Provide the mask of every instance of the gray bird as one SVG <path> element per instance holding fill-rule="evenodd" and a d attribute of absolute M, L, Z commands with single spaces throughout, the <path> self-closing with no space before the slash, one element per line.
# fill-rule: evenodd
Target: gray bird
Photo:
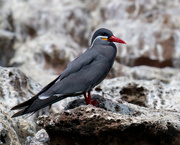
<path fill-rule="evenodd" d="M 112 67 L 117 51 L 115 44 L 113 42 L 123 43 L 126 44 L 124 41 L 114 36 L 110 30 L 103 28 L 99 28 L 94 34 L 91 41 L 91 46 L 82 54 L 73 61 L 69 63 L 66 69 L 53 81 L 43 88 L 40 92 L 30 99 L 18 105 L 15 106 L 10 110 L 23 109 L 15 114 L 11 117 L 16 117 L 22 115 L 35 112 L 45 107 L 63 99 L 67 97 L 75 96 L 83 94 L 85 98 L 86 104 L 95 104 L 99 103 L 95 100 L 91 102 L 91 96 L 90 91 L 97 85 L 104 80 L 108 73 Z"/>

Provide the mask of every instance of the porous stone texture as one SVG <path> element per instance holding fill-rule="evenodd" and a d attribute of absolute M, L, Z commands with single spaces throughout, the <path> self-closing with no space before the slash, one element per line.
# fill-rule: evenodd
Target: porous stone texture
<path fill-rule="evenodd" d="M 23 72 L 16 68 L 10 68 L 0 67 L 0 102 L 1 100 L 4 104 L 8 104 L 9 107 L 12 107 L 30 98 L 41 89 L 41 86 L 30 78 L 27 77 Z"/>
<path fill-rule="evenodd" d="M 171 144 L 178 145 L 180 141 L 179 133 L 180 75 L 180 17 L 179 0 L 155 0 L 151 1 L 135 0 L 85 0 L 50 0 L 27 0 L 0 0 L 0 67 L 0 86 L 0 144 L 49 144 L 53 143 L 70 144 L 95 144 L 96 140 L 100 144 Z M 46 135 L 42 137 L 43 143 L 35 137 L 46 132 L 39 129 L 35 123 L 38 116 L 42 114 L 49 114 L 49 108 L 28 118 L 22 117 L 11 119 L 10 116 L 15 112 L 9 111 L 11 107 L 29 99 L 42 88 L 39 84 L 44 86 L 57 77 L 63 71 L 67 64 L 87 49 L 90 45 L 90 39 L 94 31 L 101 27 L 109 28 L 115 36 L 119 37 L 125 41 L 127 45 L 116 44 L 118 49 L 116 59 L 112 69 L 107 78 L 114 78 L 103 82 L 95 88 L 92 92 L 93 99 L 99 101 L 98 108 L 90 106 L 80 106 L 85 104 L 84 98 L 81 96 L 65 99 L 53 105 L 50 109 L 51 116 L 40 117 L 39 124 L 45 128 L 49 134 L 50 140 Z M 54 137 L 51 132 L 57 132 Z M 7 68 L 7 66 L 15 67 L 17 68 Z M 56 115 L 53 113 L 61 113 Z"/>
<path fill-rule="evenodd" d="M 99 86 L 94 89 L 99 91 L 98 92 L 103 94 L 104 97 L 109 98 L 119 98 L 122 100 L 141 106 L 152 108 L 169 110 L 173 110 L 180 111 L 179 102 L 180 104 L 179 92 L 180 94 L 180 75 L 179 70 L 173 70 L 168 68 L 162 69 L 153 69 L 148 67 L 144 67 L 140 68 L 140 66 L 137 70 L 137 68 L 129 69 L 129 71 L 126 76 L 122 77 L 118 77 L 110 80 L 104 80 Z M 151 75 L 146 75 L 148 73 Z"/>
<path fill-rule="evenodd" d="M 8 114 L 8 113 L 3 110 L 7 109 L 5 105 L 0 102 L 0 144 L 12 145 L 14 143 L 16 145 L 20 145 L 19 139 L 14 129 L 13 122 L 11 118 Z"/>
<path fill-rule="evenodd" d="M 27 136 L 32 136 L 34 135 L 36 130 L 36 126 L 32 121 L 31 119 L 28 120 L 24 118 L 14 119 L 11 118 L 10 108 L 6 106 L 8 105 L 7 104 L 3 104 L 0 100 L 0 144 L 7 145 L 20 145 L 25 142 Z"/>
<path fill-rule="evenodd" d="M 91 105 L 78 107 L 74 109 L 65 111 L 59 114 L 56 114 L 52 116 L 43 116 L 39 117 L 38 124 L 43 126 L 46 130 L 50 137 L 50 140 L 52 144 L 68 145 L 72 144 L 87 145 L 101 144 L 110 145 L 114 145 L 121 144 L 126 145 L 139 144 L 141 145 L 146 144 L 153 145 L 157 144 L 168 145 L 175 145 L 179 144 L 180 138 L 180 122 L 179 120 L 180 114 L 176 112 L 158 110 L 142 108 L 131 104 L 131 105 L 126 103 L 127 107 L 132 109 L 133 113 L 130 115 L 126 114 L 116 113 L 92 106 Z"/>
<path fill-rule="evenodd" d="M 180 89 L 180 74 L 178 69 L 166 68 L 163 69 L 147 67 L 148 66 L 134 67 L 132 68 L 121 66 L 121 73 L 125 76 L 105 80 L 93 90 L 92 100 L 97 100 L 99 103 L 98 108 L 90 105 L 84 107 L 85 103 L 84 98 L 80 98 L 73 100 L 64 108 L 66 110 L 49 116 L 40 116 L 37 123 L 46 130 L 50 138 L 50 143 L 55 144 L 59 143 L 64 145 L 75 144 L 83 145 L 86 144 L 105 144 L 110 145 L 123 144 L 127 145 L 136 144 L 141 145 L 146 144 L 153 145 L 157 144 L 166 145 L 170 144 L 175 145 L 180 145 L 180 123 L 179 119 L 180 115 L 180 106 L 179 108 L 180 101 L 179 97 Z M 58 103 L 61 107 L 64 104 L 60 102 Z"/>
<path fill-rule="evenodd" d="M 26 142 L 25 141 L 27 136 L 32 136 L 35 134 L 37 127 L 35 122 L 33 121 L 36 117 L 36 115 L 32 116 L 31 118 L 27 119 L 27 117 L 11 118 L 13 111 L 10 110 L 13 106 L 24 101 L 29 98 L 36 92 L 41 88 L 39 84 L 35 83 L 32 79 L 28 78 L 25 74 L 18 69 L 16 68 L 6 68 L 0 67 L 0 144 L 9 145 L 19 145 Z"/>
<path fill-rule="evenodd" d="M 39 130 L 37 133 L 36 133 L 34 137 L 28 136 L 26 140 L 25 145 L 50 145 L 49 141 L 49 137 L 47 133 L 44 129 Z"/>

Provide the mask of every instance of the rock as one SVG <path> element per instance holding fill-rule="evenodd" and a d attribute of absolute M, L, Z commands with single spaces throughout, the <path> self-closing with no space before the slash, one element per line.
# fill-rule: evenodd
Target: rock
<path fill-rule="evenodd" d="M 47 133 L 44 129 L 39 130 L 37 133 L 36 133 L 34 137 L 28 136 L 26 140 L 25 145 L 33 144 L 36 145 L 48 145 L 49 143 L 48 144 L 49 138 L 49 137 Z"/>
<path fill-rule="evenodd" d="M 110 111 L 117 113 L 128 115 L 132 115 L 133 114 L 137 112 L 133 109 L 129 107 L 128 106 L 121 103 L 122 101 L 120 99 L 116 98 L 110 98 L 112 99 L 105 98 L 99 95 L 95 94 L 92 95 L 92 100 L 95 100 L 99 102 L 99 104 L 95 104 L 99 107 L 97 108 L 101 108 L 105 110 Z M 66 110 L 73 109 L 82 105 L 86 105 L 85 102 L 84 98 L 80 98 L 82 99 L 77 99 L 70 102 L 69 103 L 64 110 Z"/>
<path fill-rule="evenodd" d="M 163 68 L 167 66 L 171 67 L 175 67 L 179 68 L 179 49 L 178 51 L 179 45 L 179 41 L 180 37 L 179 32 L 179 27 L 176 22 L 180 22 L 180 18 L 178 16 L 179 11 L 177 11 L 177 4 L 175 1 L 167 2 L 152 1 L 147 4 L 144 4 L 144 1 L 123 1 L 125 2 L 112 0 L 104 4 L 101 8 L 102 13 L 101 17 L 104 17 L 104 21 L 100 22 L 99 26 L 111 28 L 112 32 L 113 32 L 127 42 L 126 46 L 118 45 L 119 49 L 117 57 L 117 61 L 124 65 L 133 66 L 145 65 Z"/>
<path fill-rule="evenodd" d="M 135 109 L 138 112 L 131 115 L 131 116 L 118 113 L 114 113 L 100 108 L 96 108 L 90 105 L 86 106 L 81 106 L 74 109 L 65 111 L 59 114 L 56 114 L 52 116 L 41 116 L 38 121 L 38 124 L 44 127 L 49 135 L 51 144 L 61 144 L 65 145 L 76 144 L 82 145 L 107 144 L 111 145 L 118 144 L 157 144 L 173 144 L 171 145 L 179 144 L 180 123 L 179 120 L 180 114 L 177 112 L 165 111 L 150 109 L 143 108 L 133 105 L 127 104 L 128 107 Z"/>
<path fill-rule="evenodd" d="M 8 145 L 13 144 L 20 144 L 25 143 L 26 137 L 29 136 L 34 136 L 35 133 L 38 128 L 35 122 L 35 119 L 37 114 L 32 116 L 27 119 L 27 115 L 24 119 L 24 117 L 14 118 L 12 119 L 11 117 L 13 113 L 14 112 L 9 109 L 16 105 L 22 102 L 23 102 L 31 97 L 40 90 L 41 86 L 37 83 L 36 83 L 31 79 L 29 78 L 17 68 L 6 68 L 0 67 L 0 144 L 4 144 Z"/>
<path fill-rule="evenodd" d="M 35 136 L 36 137 L 34 138 L 40 142 L 47 142 L 49 139 L 49 137 L 47 133 L 44 129 L 42 129 L 38 131 Z"/>
<path fill-rule="evenodd" d="M 116 36 L 120 37 L 127 42 L 127 45 L 121 45 L 117 44 L 118 48 L 118 54 L 116 58 L 117 63 L 120 63 L 129 66 L 138 66 L 145 65 L 163 68 L 167 66 L 171 67 L 180 68 L 180 62 L 179 58 L 180 54 L 179 49 L 180 44 L 179 43 L 180 37 L 178 21 L 180 21 L 179 16 L 178 2 L 175 0 L 164 2 L 154 1 L 144 5 L 144 1 L 133 1 L 129 0 L 124 2 L 112 0 L 103 0 L 95 1 L 90 0 L 84 1 L 80 0 L 72 1 L 68 0 L 60 3 L 56 0 L 39 2 L 34 0 L 29 1 L 21 0 L 17 2 L 15 0 L 11 3 L 6 1 L 1 2 L 1 6 L 0 20 L 2 20 L 0 34 L 1 39 L 0 44 L 1 48 L 0 58 L 2 66 L 15 66 L 17 67 L 43 85 L 45 85 L 52 80 L 65 68 L 67 64 L 88 48 L 91 36 L 94 30 L 100 27 L 108 27 Z"/>
<path fill-rule="evenodd" d="M 11 59 L 14 55 L 15 52 L 13 48 L 14 47 L 15 39 L 15 34 L 14 21 L 12 12 L 8 9 L 4 9 L 5 3 L 6 3 L 5 1 L 1 1 L 0 4 L 0 22 L 1 20 L 0 29 L 0 66 L 8 66 L 11 64 L 9 63 Z"/>
<path fill-rule="evenodd" d="M 180 78 L 179 69 L 166 68 L 162 69 L 147 67 L 148 66 L 136 67 L 130 68 L 121 66 L 121 73 L 123 77 L 117 77 L 113 79 L 107 80 L 105 80 L 98 86 L 94 89 L 96 90 L 105 97 L 108 98 L 116 98 L 141 106 L 152 108 L 160 109 L 173 110 L 180 111 L 179 104 L 178 106 L 180 99 L 179 101 L 180 83 Z"/>
<path fill-rule="evenodd" d="M 24 72 L 35 79 L 37 81 L 44 85 L 54 78 L 65 68 L 67 64 L 78 56 L 84 50 L 84 46 L 88 47 L 89 36 L 92 29 L 92 25 L 90 25 L 91 19 L 85 19 L 90 17 L 90 11 L 87 11 L 84 7 L 85 5 L 80 1 L 75 4 L 72 1 L 60 3 L 56 1 L 51 1 L 47 6 L 47 2 L 41 2 L 33 1 L 29 2 L 22 0 L 17 3 L 14 1 L 13 6 L 9 3 L 4 2 L 2 8 L 2 16 L 3 14 L 7 17 L 5 13 L 12 12 L 13 25 L 15 32 L 14 31 L 16 41 L 14 45 L 12 46 L 15 51 L 14 57 L 9 61 L 10 65 L 17 66 Z M 42 76 L 37 74 L 44 74 L 44 70 L 47 74 L 43 76 L 48 79 L 42 79 Z M 37 7 L 37 5 L 41 5 L 42 7 Z M 81 43 L 81 47 L 77 45 Z M 64 7 L 65 4 L 68 7 Z M 50 69 L 52 71 L 46 71 Z M 73 26 L 76 25 L 76 27 Z"/>
<path fill-rule="evenodd" d="M 31 79 L 26 76 L 23 72 L 16 68 L 6 68 L 0 67 L 0 102 L 1 100 L 4 104 L 8 104 L 8 107 L 12 107 L 30 98 L 41 89 L 41 86 L 37 83 Z"/>
<path fill-rule="evenodd" d="M 63 144 L 84 144 L 124 144 L 170 144 L 174 145 L 179 144 L 180 136 L 180 123 L 178 118 L 180 117 L 179 97 L 180 87 L 180 77 L 178 69 L 166 68 L 162 69 L 147 67 L 146 66 L 130 68 L 121 66 L 121 70 L 124 74 L 124 76 L 105 80 L 93 90 L 92 100 L 96 99 L 99 103 L 97 108 L 90 105 L 84 107 L 85 103 L 84 98 L 78 98 L 69 102 L 69 103 L 63 112 L 61 109 L 60 113 L 52 114 L 49 116 L 40 116 L 37 123 L 46 130 L 50 138 L 50 143 L 54 144 L 58 143 Z M 60 101 L 58 104 L 60 106 L 64 103 Z"/>
<path fill-rule="evenodd" d="M 23 0 L 15 0 L 11 1 L 0 1 L 0 66 L 13 66 L 19 68 L 4 68 L 0 67 L 0 104 L 6 107 L 0 107 L 1 113 L 0 124 L 0 138 L 1 142 L 9 144 L 14 140 L 13 144 L 28 143 L 41 144 L 34 134 L 38 129 L 34 120 L 39 114 L 47 114 L 48 111 L 39 112 L 27 119 L 22 117 L 11 119 L 12 111 L 9 111 L 11 107 L 24 101 L 30 98 L 42 88 L 38 83 L 44 86 L 54 79 L 62 72 L 66 65 L 89 47 L 92 33 L 99 27 L 105 27 L 110 29 L 116 36 L 121 38 L 127 42 L 127 45 L 121 45 L 117 44 L 118 50 L 116 61 L 108 77 L 109 78 L 117 78 L 105 81 L 93 90 L 93 98 L 99 101 L 99 108 L 94 108 L 91 106 L 80 106 L 85 104 L 84 98 L 80 96 L 72 98 L 68 98 L 52 105 L 50 110 L 51 116 L 39 118 L 41 125 L 45 127 L 50 137 L 56 139 L 49 141 L 56 143 L 59 138 L 63 143 L 71 144 L 72 142 L 81 144 L 80 138 L 85 145 L 86 138 L 92 145 L 96 141 L 102 144 L 108 143 L 111 144 L 119 143 L 124 144 L 179 144 L 179 106 L 180 76 L 179 72 L 180 64 L 180 54 L 179 50 L 180 44 L 180 32 L 179 1 L 174 0 L 168 1 L 148 1 L 130 0 L 126 1 L 106 0 L 73 0 L 75 1 L 67 0 L 60 3 L 56 0 L 49 1 Z M 64 133 L 60 138 L 51 134 L 54 128 Z M 67 112 L 73 113 L 67 118 L 65 118 Z M 51 126 L 49 122 L 51 120 L 55 126 Z M 72 135 L 68 143 L 68 136 Z M 60 118 L 65 122 L 59 122 Z M 82 113 L 89 110 L 89 113 Z M 93 115 L 90 119 L 88 115 Z M 61 114 L 53 115 L 58 112 Z M 91 137 L 87 136 L 90 132 Z"/>
<path fill-rule="evenodd" d="M 20 145 L 19 139 L 14 129 L 15 128 L 12 120 L 8 114 L 6 114 L 8 113 L 3 111 L 6 109 L 7 109 L 4 104 L 0 102 L 0 144 L 10 145 L 11 144 Z"/>
<path fill-rule="evenodd" d="M 114 66 L 111 70 L 109 74 L 109 78 L 113 78 L 119 76 L 123 76 L 136 80 L 151 80 L 155 79 L 160 80 L 160 81 L 169 83 L 171 80 L 175 80 L 178 79 L 179 81 L 179 69 L 167 67 L 165 68 L 159 68 L 144 66 L 129 67 L 116 62 L 115 61 Z"/>
<path fill-rule="evenodd" d="M 60 74 L 65 68 L 67 64 L 71 61 L 78 55 L 78 51 L 72 49 L 72 47 L 67 46 L 68 44 L 67 45 L 68 42 L 64 40 L 68 38 L 68 37 L 64 38 L 62 34 L 60 35 L 50 33 L 41 37 L 35 38 L 19 48 L 16 52 L 14 57 L 15 58 L 11 59 L 11 64 L 18 65 L 19 65 L 19 69 L 20 69 L 29 76 L 33 78 L 35 80 L 39 82 L 43 85 L 45 85 L 57 77 L 57 74 Z M 71 39 L 69 36 L 69 42 Z M 73 41 L 71 44 L 73 45 Z M 61 40 L 58 39 L 61 38 Z"/>
<path fill-rule="evenodd" d="M 12 119 L 10 115 L 8 114 L 12 114 L 8 111 L 10 110 L 9 107 L 5 106 L 5 104 L 3 104 L 0 100 L 0 144 L 7 145 L 19 145 L 26 142 L 25 141 L 27 136 L 32 136 L 34 135 L 36 130 L 36 126 L 33 126 L 34 123 L 29 120 L 21 118 L 17 119 Z"/>

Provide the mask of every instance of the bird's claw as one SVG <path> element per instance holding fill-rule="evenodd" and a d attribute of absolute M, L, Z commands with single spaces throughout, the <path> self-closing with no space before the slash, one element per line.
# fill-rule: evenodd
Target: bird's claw
<path fill-rule="evenodd" d="M 96 107 L 98 107 L 96 106 L 100 103 L 96 100 L 92 100 L 94 101 L 91 101 L 91 104 Z"/>

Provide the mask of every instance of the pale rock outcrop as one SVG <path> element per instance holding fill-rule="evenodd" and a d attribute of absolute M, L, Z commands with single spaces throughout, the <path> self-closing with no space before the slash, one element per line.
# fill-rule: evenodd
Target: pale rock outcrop
<path fill-rule="evenodd" d="M 18 69 L 16 68 L 6 68 L 0 67 L 0 144 L 11 145 L 19 145 L 25 142 L 26 138 L 26 137 L 34 135 L 36 131 L 37 127 L 36 122 L 35 124 L 34 120 L 36 117 L 35 115 L 28 119 L 26 118 L 28 117 L 11 118 L 13 111 L 10 110 L 13 106 L 18 104 L 26 100 L 31 97 L 41 88 L 39 84 L 35 83 L 32 79 L 28 78 L 25 74 Z"/>
<path fill-rule="evenodd" d="M 41 86 L 37 83 L 31 79 L 26 76 L 23 72 L 16 68 L 8 68 L 0 67 L 0 102 L 1 100 L 4 104 L 8 104 L 9 107 L 12 107 L 30 98 L 41 89 Z"/>
<path fill-rule="evenodd" d="M 26 137 L 35 135 L 36 130 L 36 126 L 32 120 L 30 119 L 28 120 L 24 118 L 14 119 L 11 118 L 10 108 L 8 107 L 7 106 L 7 105 L 0 101 L 0 144 L 7 145 L 20 145 L 26 141 Z"/>
<path fill-rule="evenodd" d="M 13 145 L 13 144 L 18 145 L 20 145 L 19 139 L 14 128 L 15 128 L 13 122 L 11 118 L 8 114 L 8 113 L 4 111 L 8 108 L 1 102 L 0 103 L 0 144 Z"/>

